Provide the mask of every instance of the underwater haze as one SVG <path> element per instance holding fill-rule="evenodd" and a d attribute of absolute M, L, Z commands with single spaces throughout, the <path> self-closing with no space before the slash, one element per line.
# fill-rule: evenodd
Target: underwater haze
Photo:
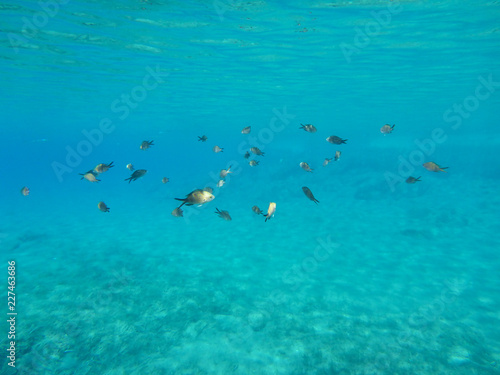
<path fill-rule="evenodd" d="M 0 42 L 1 191 L 0 248 L 3 322 L 1 375 L 208 375 L 212 374 L 263 375 L 500 374 L 500 1 L 461 1 L 361 0 L 357 1 L 129 0 L 120 1 L 66 0 L 27 1 L 13 0 L 0 4 L 2 38 Z"/>

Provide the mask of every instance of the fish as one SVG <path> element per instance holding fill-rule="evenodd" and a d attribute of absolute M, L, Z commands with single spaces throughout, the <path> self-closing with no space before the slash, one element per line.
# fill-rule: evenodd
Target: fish
<path fill-rule="evenodd" d="M 270 202 L 267 213 L 268 214 L 264 215 L 266 217 L 265 222 L 274 216 L 276 209 L 276 203 L 272 202 Z"/>
<path fill-rule="evenodd" d="M 153 141 L 143 141 L 140 146 L 141 151 L 142 150 L 146 150 L 152 146 L 154 145 Z"/>
<path fill-rule="evenodd" d="M 201 136 L 198 136 L 199 140 L 198 138 L 198 141 L 205 142 L 208 138 L 207 139 L 206 135 L 202 135 L 204 136 L 199 137 Z"/>
<path fill-rule="evenodd" d="M 114 167 L 113 164 L 113 162 L 112 162 L 108 164 L 106 164 L 102 163 L 97 165 L 94 169 L 93 172 L 99 174 L 103 173 L 107 171 L 111 168 Z"/>
<path fill-rule="evenodd" d="M 216 209 L 215 213 L 220 217 L 226 221 L 231 221 L 232 219 L 228 211 L 222 210 L 222 211 L 217 208 Z"/>
<path fill-rule="evenodd" d="M 247 159 L 250 157 L 250 154 L 247 150 L 245 154 L 244 153 L 244 158 Z"/>
<path fill-rule="evenodd" d="M 165 177 L 162 178 L 162 183 L 165 184 L 169 182 L 169 178 Z"/>
<path fill-rule="evenodd" d="M 310 167 L 307 162 L 302 162 L 299 164 L 301 168 L 308 172 L 311 172 L 312 174 L 313 169 L 311 168 Z"/>
<path fill-rule="evenodd" d="M 336 145 L 345 144 L 347 141 L 347 139 L 341 139 L 340 137 L 331 135 L 333 136 L 330 136 L 325 140 L 332 144 L 338 144 Z"/>
<path fill-rule="evenodd" d="M 262 209 L 261 211 L 259 207 L 255 205 L 255 206 L 252 207 L 252 211 L 258 215 L 262 214 Z"/>
<path fill-rule="evenodd" d="M 264 154 L 260 149 L 256 147 L 253 147 L 249 150 L 256 155 L 261 156 L 265 155 Z"/>
<path fill-rule="evenodd" d="M 259 163 L 259 161 L 254 160 L 250 160 L 249 163 L 249 165 L 253 167 L 258 165 Z"/>
<path fill-rule="evenodd" d="M 171 213 L 174 217 L 183 217 L 183 210 L 179 207 L 178 207 L 174 209 Z"/>
<path fill-rule="evenodd" d="M 391 134 L 394 129 L 395 125 L 391 125 L 387 124 L 381 127 L 380 132 L 383 134 Z"/>
<path fill-rule="evenodd" d="M 80 175 L 84 176 L 80 179 L 85 179 L 90 182 L 97 182 L 102 181 L 96 178 L 98 174 L 92 170 Z"/>
<path fill-rule="evenodd" d="M 134 169 L 133 165 L 130 163 L 126 165 L 127 166 L 125 167 L 131 171 L 135 170 Z"/>
<path fill-rule="evenodd" d="M 213 194 L 205 189 L 195 189 L 186 196 L 186 198 L 173 198 L 176 200 L 184 202 L 178 207 L 182 207 L 185 204 L 189 206 L 196 204 L 201 205 L 211 201 L 215 198 Z"/>
<path fill-rule="evenodd" d="M 251 131 L 251 126 L 246 126 L 248 127 L 243 128 L 241 132 L 243 134 L 249 134 Z"/>
<path fill-rule="evenodd" d="M 406 179 L 406 183 L 411 184 L 413 184 L 419 181 L 422 181 L 420 180 L 421 176 L 417 177 L 417 178 L 410 176 Z"/>
<path fill-rule="evenodd" d="M 311 124 L 301 124 L 301 127 L 298 129 L 303 129 L 308 132 L 313 133 L 315 133 L 317 130 L 315 126 Z"/>
<path fill-rule="evenodd" d="M 312 201 L 316 204 L 320 202 L 315 198 L 313 194 L 309 188 L 304 186 L 302 189 L 305 195 Z"/>
<path fill-rule="evenodd" d="M 216 146 L 213 147 L 213 151 L 216 153 L 223 152 L 223 148 L 220 147 L 216 145 Z"/>
<path fill-rule="evenodd" d="M 449 168 L 447 167 L 441 167 L 437 164 L 433 162 L 427 162 L 423 164 L 423 166 L 424 168 L 430 171 L 437 172 L 448 172 L 444 170 Z"/>
<path fill-rule="evenodd" d="M 139 178 L 143 177 L 147 172 L 147 170 L 143 169 L 137 169 L 139 170 L 135 170 L 129 178 L 125 179 L 125 181 L 129 181 L 129 183 L 138 179 Z"/>
<path fill-rule="evenodd" d="M 331 162 L 332 158 L 325 158 L 325 159 L 322 165 L 324 166 L 322 167 L 325 167 Z"/>
<path fill-rule="evenodd" d="M 21 190 L 21 194 L 24 196 L 28 196 L 30 192 L 30 189 L 28 187 L 24 186 Z"/>
<path fill-rule="evenodd" d="M 102 201 L 101 200 L 98 204 L 98 207 L 100 211 L 105 212 L 109 212 L 110 210 L 109 206 L 108 208 L 107 205 Z"/>
<path fill-rule="evenodd" d="M 216 186 L 220 188 L 221 187 L 224 185 L 225 181 L 222 179 L 218 181 Z"/>
<path fill-rule="evenodd" d="M 336 151 L 334 158 L 334 161 L 338 161 L 341 155 L 341 151 Z"/>
<path fill-rule="evenodd" d="M 220 178 L 223 179 L 230 173 L 234 173 L 230 171 L 231 167 L 231 164 L 227 170 L 222 169 L 220 172 Z"/>

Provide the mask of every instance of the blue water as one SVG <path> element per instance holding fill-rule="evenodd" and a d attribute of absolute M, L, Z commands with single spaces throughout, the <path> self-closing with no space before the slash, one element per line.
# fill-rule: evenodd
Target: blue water
<path fill-rule="evenodd" d="M 15 362 L 7 358 L 9 322 L 3 323 L 1 374 L 242 374 L 369 374 L 500 374 L 500 194 L 499 133 L 500 83 L 500 3 L 496 1 L 281 1 L 85 1 L 79 0 L 39 3 L 16 0 L 0 5 L 2 40 L 0 44 L 1 186 L 0 256 L 4 268 L 4 315 L 7 321 L 7 261 L 16 261 L 16 303 Z M 189 192 L 211 186 L 215 199 L 199 207 L 183 205 L 184 218 L 170 215 Z M 81 179 L 81 174 L 110 161 L 115 166 L 99 176 L 98 184 Z M 127 163 L 148 171 L 145 176 L 128 184 Z M 257 204 L 265 213 L 270 202 L 277 203 L 275 216 L 267 220 L 250 209 Z M 219 171 L 232 165 L 232 171 L 221 188 L 217 187 Z M 242 157 L 252 145 L 261 148 L 265 156 Z M 446 172 L 430 172 L 421 164 L 435 161 Z M 224 221 L 214 213 L 216 208 L 230 212 L 233 221 Z M 302 187 L 308 186 L 320 203 L 315 204 L 303 194 Z M 325 141 L 332 134 L 348 140 L 336 146 Z M 145 151 L 138 148 L 143 140 L 154 140 L 154 146 Z M 383 124 L 396 124 L 392 134 L 381 134 Z M 317 133 L 306 133 L 299 124 L 314 124 Z M 103 200 L 111 212 L 101 212 L 96 205 Z M 310 163 L 312 174 L 298 167 L 301 162 Z M 339 150 L 341 158 L 321 166 Z M 409 176 L 422 178 L 415 184 L 404 183 Z M 23 185 L 31 189 L 28 197 L 19 193 Z M 252 126 L 251 134 L 240 134 L 245 126 Z M 224 149 L 220 154 L 211 150 L 216 144 Z M 253 168 L 248 163 L 252 158 L 260 163 Z"/>

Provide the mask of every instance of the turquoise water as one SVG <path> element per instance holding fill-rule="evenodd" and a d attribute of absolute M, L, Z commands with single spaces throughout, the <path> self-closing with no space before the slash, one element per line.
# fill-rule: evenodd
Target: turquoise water
<path fill-rule="evenodd" d="M 496 1 L 282 1 L 129 1 L 115 2 L 74 0 L 42 3 L 15 1 L 0 5 L 3 38 L 0 44 L 2 151 L 0 245 L 7 315 L 7 261 L 16 261 L 16 309 L 15 368 L 8 364 L 8 322 L 3 325 L 1 374 L 281 374 L 500 374 L 500 196 L 499 191 L 500 3 Z M 215 199 L 201 206 L 183 206 L 184 217 L 170 215 L 189 192 L 211 186 Z M 115 166 L 99 176 L 98 184 L 83 180 L 79 174 L 111 161 Z M 276 213 L 269 221 L 251 211 L 254 204 L 266 212 L 270 202 L 276 202 Z M 127 163 L 149 172 L 129 184 Z M 221 169 L 233 168 L 222 187 L 216 187 Z M 265 156 L 242 157 L 251 146 L 260 147 Z M 434 161 L 447 172 L 430 172 L 421 164 Z M 324 140 L 333 134 L 348 141 L 337 146 Z M 303 194 L 302 187 L 309 187 L 319 202 L 315 204 Z M 229 211 L 232 221 L 224 221 L 215 214 L 216 209 Z M 385 124 L 395 124 L 393 133 L 383 135 L 379 130 Z M 299 129 L 300 124 L 314 124 L 315 134 Z M 145 139 L 155 144 L 145 151 L 138 148 Z M 103 200 L 111 212 L 101 212 L 96 205 Z M 305 161 L 314 169 L 310 174 L 298 166 Z M 341 158 L 321 166 L 339 150 Z M 404 183 L 409 176 L 422 178 L 415 184 Z M 19 193 L 23 185 L 31 189 L 28 197 Z M 240 133 L 245 126 L 252 126 L 251 134 Z M 211 151 L 216 144 L 224 149 L 220 154 Z"/>

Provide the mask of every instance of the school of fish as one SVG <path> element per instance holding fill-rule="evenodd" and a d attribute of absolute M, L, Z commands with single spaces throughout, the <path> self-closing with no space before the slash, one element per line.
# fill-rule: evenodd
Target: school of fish
<path fill-rule="evenodd" d="M 200 206 L 210 202 L 215 199 L 212 189 L 208 187 L 196 189 L 187 194 L 184 198 L 175 198 L 173 199 L 183 202 L 171 212 L 172 216 L 177 217 L 183 217 L 183 213 L 182 206 Z M 113 162 L 110 163 L 101 163 L 84 173 L 80 173 L 81 179 L 94 183 L 98 183 L 102 180 L 97 177 L 114 167 Z M 274 216 L 276 212 L 276 202 L 270 201 L 266 213 L 256 205 L 252 206 L 251 209 L 255 214 L 264 216 L 266 222 Z M 147 169 L 135 169 L 133 165 L 130 163 L 125 166 L 131 173 L 130 177 L 124 179 L 130 183 L 144 177 L 147 173 Z M 432 161 L 428 161 L 422 164 L 422 167 L 431 172 L 447 172 L 448 167 L 443 167 Z M 219 173 L 219 180 L 216 185 L 220 189 L 226 182 L 226 178 L 233 173 L 231 164 L 225 169 L 221 169 Z M 256 156 L 262 157 L 266 154 L 256 146 L 247 148 L 242 158 L 249 159 L 252 154 Z M 347 143 L 347 140 L 335 135 L 331 135 L 326 138 L 327 142 L 336 145 L 342 145 Z M 332 158 L 326 157 L 321 166 L 326 167 L 332 160 L 336 162 L 340 159 L 341 151 L 336 150 Z M 307 198 L 316 204 L 320 203 L 307 186 L 302 187 L 303 192 Z M 233 221 L 228 211 L 216 209 L 215 213 L 221 218 L 226 221 Z M 394 131 L 395 125 L 384 124 L 380 129 L 380 133 L 386 135 L 390 134 Z M 301 124 L 300 129 L 312 134 L 317 133 L 317 128 L 311 124 Z M 139 148 L 144 151 L 149 149 L 156 144 L 152 141 L 146 140 L 141 142 Z M 302 161 L 298 165 L 307 172 L 313 172 L 314 169 L 310 166 L 308 162 Z M 408 184 L 414 184 L 421 181 L 421 176 L 418 177 L 408 176 L 405 182 Z M 100 211 L 105 212 L 110 212 L 110 208 L 102 201 L 99 201 L 97 206 Z M 246 126 L 241 130 L 241 134 L 247 135 L 251 133 L 251 126 Z M 224 149 L 216 144 L 212 149 L 214 153 L 222 153 Z M 26 186 L 21 189 L 21 195 L 28 196 L 31 190 Z M 252 159 L 248 163 L 251 167 L 255 167 L 259 165 L 259 161 Z M 198 136 L 198 141 L 206 142 L 208 139 L 207 135 Z M 171 180 L 164 176 L 161 181 L 164 185 Z"/>

